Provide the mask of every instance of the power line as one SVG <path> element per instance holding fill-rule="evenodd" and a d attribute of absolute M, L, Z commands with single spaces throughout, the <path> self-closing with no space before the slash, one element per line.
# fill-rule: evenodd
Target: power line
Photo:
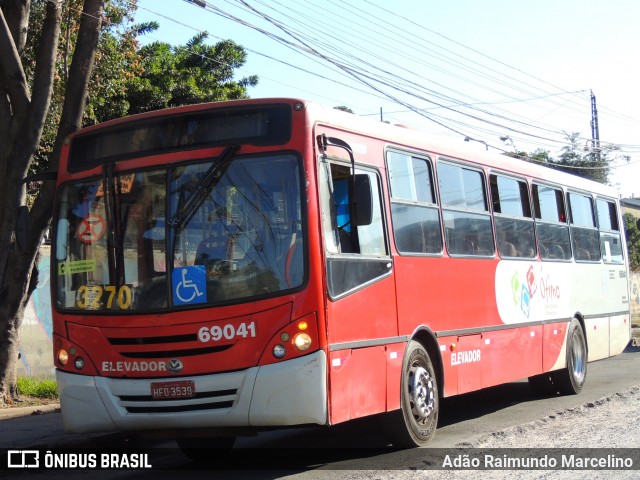
<path fill-rule="evenodd" d="M 322 53 L 309 42 L 319 40 L 311 36 L 306 36 L 307 40 L 303 39 L 295 33 L 288 31 L 288 26 L 274 19 L 272 25 L 279 24 L 278 28 L 287 34 L 292 34 L 297 39 L 293 42 L 284 40 L 283 38 L 254 25 L 211 5 L 207 2 L 201 2 L 207 7 L 213 8 L 219 16 L 226 18 L 258 31 L 289 48 L 306 55 L 313 55 L 339 69 L 340 74 L 346 74 L 372 90 L 376 96 L 387 98 L 401 105 L 406 105 L 407 101 L 390 94 L 380 87 L 393 88 L 399 93 L 409 95 L 410 97 L 433 103 L 431 109 L 420 109 L 413 105 L 407 105 L 407 110 L 418 114 L 432 121 L 461 135 L 464 134 L 455 128 L 451 128 L 448 124 L 454 120 L 435 115 L 433 108 L 447 109 L 457 114 L 461 114 L 460 108 L 481 105 L 496 105 L 502 103 L 512 103 L 508 101 L 502 102 L 462 102 L 450 99 L 457 103 L 449 105 L 436 102 L 410 90 L 412 84 L 410 80 L 404 87 L 399 84 L 392 84 L 390 78 L 394 75 L 390 72 L 386 72 L 386 79 L 379 81 L 380 75 L 375 76 L 372 72 L 337 59 Z M 496 128 L 504 128 L 508 126 L 493 121 L 489 121 L 476 115 L 469 115 L 473 120 L 483 122 Z M 262 18 L 270 16 L 256 13 L 257 9 L 254 9 L 245 2 L 235 2 L 241 4 L 244 10 Z M 515 119 L 490 112 L 479 110 L 484 115 L 489 115 L 511 122 Z M 424 92 L 442 98 L 448 98 L 436 91 L 428 90 Z M 536 136 L 524 131 L 520 131 L 512 128 L 511 131 L 536 138 Z M 566 145 L 566 141 L 546 138 L 547 141 Z M 566 134 L 562 131 L 547 129 L 551 132 L 562 137 Z M 363 89 L 339 82 L 362 93 Z M 299 67 L 287 61 L 288 67 L 299 69 Z M 306 70 L 308 74 L 319 76 L 317 72 Z M 333 77 L 324 76 L 324 80 L 335 81 Z M 535 126 L 525 122 L 520 123 L 529 128 Z M 246 49 L 254 54 L 265 55 L 250 49 Z M 494 129 L 487 132 L 493 135 L 498 133 Z M 372 82 L 378 82 L 381 86 L 376 88 Z M 342 55 L 343 51 L 333 49 L 333 51 Z M 556 96 L 566 92 L 549 94 L 551 96 Z M 267 56 L 276 61 L 282 61 L 272 56 Z M 373 67 L 369 62 L 364 67 Z M 408 82 L 403 77 L 399 81 Z M 439 117 L 442 121 L 434 120 Z M 321 45 L 327 45 L 324 41 Z M 281 5 L 278 1 L 274 3 Z M 522 98 L 523 102 L 528 100 Z M 562 108 L 560 104 L 557 108 Z"/>

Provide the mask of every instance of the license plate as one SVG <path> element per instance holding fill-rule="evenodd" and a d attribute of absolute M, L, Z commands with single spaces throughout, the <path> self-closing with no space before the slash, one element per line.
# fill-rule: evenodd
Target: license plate
<path fill-rule="evenodd" d="M 175 381 L 173 382 L 155 382 L 151 383 L 151 395 L 154 400 L 191 398 L 195 396 L 196 392 L 195 387 L 195 383 L 192 381 Z"/>

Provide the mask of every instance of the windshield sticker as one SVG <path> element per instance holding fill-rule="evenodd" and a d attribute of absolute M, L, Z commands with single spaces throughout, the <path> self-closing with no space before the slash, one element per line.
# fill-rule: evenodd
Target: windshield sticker
<path fill-rule="evenodd" d="M 120 194 L 127 194 L 131 192 L 132 188 L 135 178 L 135 174 L 127 174 L 119 176 L 118 180 L 119 182 Z M 100 197 L 104 196 L 103 186 L 102 183 L 98 187 L 98 189 L 96 193 L 96 197 Z"/>
<path fill-rule="evenodd" d="M 104 235 L 106 231 L 106 222 L 104 218 L 95 214 L 90 214 L 83 219 L 77 229 L 77 236 L 80 242 L 87 244 L 93 243 L 101 239 Z"/>
<path fill-rule="evenodd" d="M 62 262 L 58 263 L 58 275 L 92 272 L 96 271 L 96 260 L 77 260 L 79 261 Z"/>
<path fill-rule="evenodd" d="M 172 288 L 174 295 L 174 304 L 178 305 L 199 304 L 207 301 L 206 280 L 206 274 L 204 265 L 180 267 L 174 270 L 172 276 Z"/>

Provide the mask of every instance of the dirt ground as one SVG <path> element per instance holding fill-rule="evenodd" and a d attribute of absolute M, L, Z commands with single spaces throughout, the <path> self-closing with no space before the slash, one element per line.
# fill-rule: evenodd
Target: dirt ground
<path fill-rule="evenodd" d="M 603 449 L 623 457 L 627 451 L 610 449 L 633 449 L 634 462 L 638 461 L 637 449 L 640 442 L 640 384 L 628 390 L 615 393 L 594 402 L 588 402 L 577 407 L 558 411 L 541 419 L 488 434 L 472 443 L 461 445 L 466 451 L 487 452 L 495 455 L 508 449 L 545 449 L 559 455 L 570 455 L 574 452 L 565 449 L 595 449 L 596 454 Z M 409 480 L 437 478 L 444 480 L 469 479 L 514 480 L 529 480 L 546 479 L 550 480 L 595 479 L 636 479 L 640 477 L 639 466 L 634 463 L 634 470 L 579 470 L 575 469 L 537 470 L 496 470 L 424 469 L 419 461 L 396 470 L 344 471 L 314 471 L 283 478 L 307 480 L 337 479 L 342 480 Z"/>

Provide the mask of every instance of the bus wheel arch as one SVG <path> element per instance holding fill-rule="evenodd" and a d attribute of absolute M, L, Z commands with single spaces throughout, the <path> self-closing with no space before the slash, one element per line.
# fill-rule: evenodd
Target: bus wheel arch
<path fill-rule="evenodd" d="M 411 339 L 420 343 L 426 350 L 433 364 L 441 398 L 443 396 L 444 388 L 444 369 L 441 351 L 435 334 L 429 329 L 423 326 L 416 330 Z"/>
<path fill-rule="evenodd" d="M 400 400 L 400 409 L 385 414 L 383 427 L 394 446 L 398 448 L 410 448 L 427 445 L 432 439 L 435 434 L 438 421 L 442 381 L 437 377 L 442 377 L 441 360 L 435 337 L 429 330 L 417 333 L 407 344 L 403 358 L 400 387 L 401 391 Z"/>
<path fill-rule="evenodd" d="M 585 321 L 584 316 L 579 312 L 581 311 L 577 311 L 573 316 L 573 320 L 577 320 L 581 326 L 583 332 L 585 336 L 585 344 L 587 351 L 587 355 L 588 353 L 588 341 L 586 336 L 587 330 Z"/>

